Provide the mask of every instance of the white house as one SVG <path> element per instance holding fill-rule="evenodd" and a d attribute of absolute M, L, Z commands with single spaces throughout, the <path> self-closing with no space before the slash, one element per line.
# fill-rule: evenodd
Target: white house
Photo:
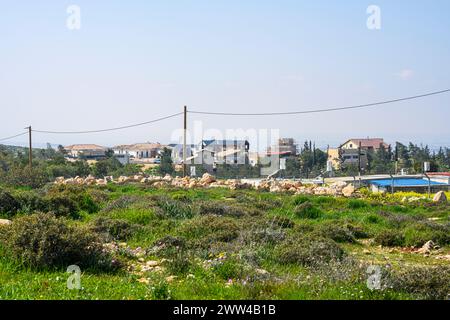
<path fill-rule="evenodd" d="M 128 155 L 132 160 L 149 159 L 157 157 L 162 147 L 160 143 L 136 143 L 138 144 L 126 145 L 120 145 L 113 148 L 114 154 L 119 155 Z"/>
<path fill-rule="evenodd" d="M 77 159 L 80 158 L 89 159 L 93 159 L 105 157 L 107 149 L 107 148 L 98 145 L 92 144 L 74 144 L 76 145 L 72 145 L 64 147 L 64 149 L 67 153 L 67 157 Z"/>

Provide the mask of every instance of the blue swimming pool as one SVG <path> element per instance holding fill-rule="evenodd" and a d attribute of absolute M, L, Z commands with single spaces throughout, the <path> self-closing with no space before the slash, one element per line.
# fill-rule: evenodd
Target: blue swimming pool
<path fill-rule="evenodd" d="M 429 185 L 429 181 L 427 179 L 411 178 L 394 178 L 394 186 L 401 187 L 414 187 L 427 186 Z M 392 186 L 392 179 L 381 179 L 379 180 L 370 180 L 369 183 L 380 187 L 388 187 Z M 446 185 L 445 183 L 435 182 L 436 181 L 431 181 L 431 185 Z"/>

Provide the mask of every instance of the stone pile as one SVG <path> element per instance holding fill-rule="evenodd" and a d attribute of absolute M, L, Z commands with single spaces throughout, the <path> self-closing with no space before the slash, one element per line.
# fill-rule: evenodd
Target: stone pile
<path fill-rule="evenodd" d="M 126 176 L 121 176 L 116 179 L 110 176 L 102 179 L 97 179 L 91 175 L 85 178 L 78 177 L 67 179 L 60 177 L 55 180 L 55 184 L 64 185 L 106 185 L 109 183 L 123 184 L 130 183 L 136 183 L 145 184 L 157 188 L 169 187 L 169 186 L 181 188 L 210 188 L 221 187 L 228 188 L 232 190 L 247 189 L 252 189 L 277 193 L 286 193 L 312 195 L 324 195 L 352 197 L 356 194 L 356 190 L 353 185 L 342 182 L 337 182 L 333 184 L 324 186 L 314 185 L 313 184 L 305 185 L 299 181 L 291 180 L 276 180 L 272 179 L 247 182 L 237 179 L 230 179 L 220 180 L 209 174 L 205 173 L 201 178 L 183 177 L 171 177 L 169 174 L 163 177 L 159 176 L 146 176 L 142 175 Z"/>

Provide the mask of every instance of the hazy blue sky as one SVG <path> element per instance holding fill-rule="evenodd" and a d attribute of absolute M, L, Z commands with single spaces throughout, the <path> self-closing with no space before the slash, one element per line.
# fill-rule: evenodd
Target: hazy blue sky
<path fill-rule="evenodd" d="M 106 1 L 84 0 L 62 1 L 1 1 L 0 30 L 0 138 L 14 134 L 31 123 L 35 129 L 54 130 L 99 129 L 143 121 L 182 111 L 183 105 L 199 110 L 241 112 L 291 111 L 322 107 L 358 104 L 450 88 L 450 1 L 375 0 L 329 1 L 211 1 Z M 381 136 L 391 142 L 398 140 L 450 145 L 450 94 L 371 109 L 310 115 L 258 118 L 221 117 L 192 115 L 188 121 L 203 120 L 204 128 L 280 128 L 282 135 L 300 139 L 316 139 L 319 145 L 336 144 L 348 137 Z M 35 135 L 36 143 L 96 143 L 108 145 L 146 141 L 168 142 L 173 130 L 182 126 L 182 118 L 177 118 L 154 125 L 110 133 L 77 136 Z M 66 27 L 67 7 L 73 3 L 81 8 L 81 30 L 71 31 Z M 381 30 L 368 30 L 366 8 L 373 3 L 381 8 Z M 26 142 L 25 136 L 12 142 Z"/>

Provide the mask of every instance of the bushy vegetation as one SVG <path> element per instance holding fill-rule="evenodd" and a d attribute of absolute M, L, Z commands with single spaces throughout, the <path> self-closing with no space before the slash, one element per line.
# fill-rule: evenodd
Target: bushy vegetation
<path fill-rule="evenodd" d="M 10 226 L 4 227 L 0 236 L 0 241 L 1 245 L 6 251 L 16 262 L 32 268 L 40 268 L 65 267 L 72 265 L 78 265 L 82 267 L 101 269 L 111 266 L 110 258 L 103 251 L 102 246 L 98 238 L 92 233 L 87 232 L 81 228 L 72 226 L 67 226 L 65 222 L 50 214 L 38 214 L 16 218 Z"/>
<path fill-rule="evenodd" d="M 318 236 L 306 235 L 308 236 L 296 237 L 291 237 L 278 247 L 278 258 L 281 263 L 295 263 L 304 266 L 312 267 L 340 260 L 344 257 L 344 250 L 335 242 L 332 239 Z"/>
<path fill-rule="evenodd" d="M 0 227 L 0 298 L 84 298 L 195 299 L 205 298 L 222 299 L 401 299 L 405 298 L 444 299 L 449 286 L 444 280 L 446 260 L 437 258 L 448 254 L 450 229 L 448 204 L 434 204 L 426 200 L 413 203 L 404 202 L 391 196 L 381 199 L 351 199 L 322 196 L 299 196 L 250 190 L 154 188 L 140 185 L 109 185 L 101 187 L 49 186 L 36 189 L 0 189 L 0 217 L 11 219 L 13 224 Z M 90 276 L 82 278 L 84 290 L 76 293 L 66 291 L 64 284 L 48 279 L 67 278 L 65 271 L 70 264 L 79 265 Z M 371 264 L 389 267 L 386 287 L 378 291 L 368 290 L 366 269 Z M 427 257 L 412 251 L 430 240 L 438 247 Z M 142 272 L 148 261 L 157 266 Z"/>

